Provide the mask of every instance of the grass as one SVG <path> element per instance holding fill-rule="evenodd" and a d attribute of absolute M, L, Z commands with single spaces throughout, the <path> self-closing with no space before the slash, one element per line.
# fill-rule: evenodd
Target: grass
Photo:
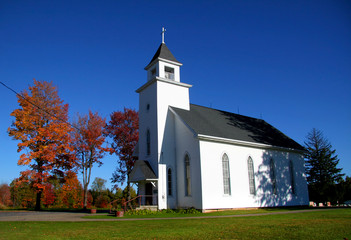
<path fill-rule="evenodd" d="M 199 212 L 190 214 L 188 213 L 174 212 L 169 213 L 167 212 L 155 212 L 154 214 L 144 215 L 129 215 L 125 214 L 124 218 L 164 218 L 187 217 L 210 216 L 217 216 L 234 215 L 251 214 L 268 213 L 285 211 L 294 210 L 302 210 L 307 208 L 303 208 L 299 207 L 297 208 L 264 208 L 260 209 L 240 210 L 217 211 L 216 211 L 208 213 L 203 213 Z M 82 218 L 93 219 L 114 219 L 115 217 L 116 216 L 108 213 L 99 213 L 97 214 L 96 214 L 84 217 Z"/>
<path fill-rule="evenodd" d="M 275 215 L 228 218 L 202 219 L 176 219 L 143 221 L 83 222 L 0 222 L 0 239 L 340 239 L 347 238 L 351 239 L 351 209 L 335 209 L 324 211 L 313 211 L 302 213 L 295 213 Z M 252 213 L 253 210 L 245 213 Z"/>

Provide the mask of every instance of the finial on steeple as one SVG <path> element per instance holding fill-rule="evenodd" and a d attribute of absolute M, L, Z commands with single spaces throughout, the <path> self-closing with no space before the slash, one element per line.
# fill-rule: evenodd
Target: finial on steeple
<path fill-rule="evenodd" d="M 162 33 L 161 31 L 162 39 L 162 43 L 165 43 L 165 38 L 164 37 L 166 29 L 163 27 L 162 28 Z"/>

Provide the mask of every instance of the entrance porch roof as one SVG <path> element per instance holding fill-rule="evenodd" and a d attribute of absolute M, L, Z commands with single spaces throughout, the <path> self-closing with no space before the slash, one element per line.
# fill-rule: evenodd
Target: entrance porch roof
<path fill-rule="evenodd" d="M 133 168 L 130 174 L 129 179 L 130 182 L 151 181 L 157 181 L 158 179 L 156 176 L 156 175 L 152 169 L 148 161 L 141 160 L 137 160 L 135 163 Z"/>

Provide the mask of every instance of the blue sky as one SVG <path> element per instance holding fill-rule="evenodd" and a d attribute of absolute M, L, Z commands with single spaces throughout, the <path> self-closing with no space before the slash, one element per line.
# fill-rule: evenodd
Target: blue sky
<path fill-rule="evenodd" d="M 127 107 L 138 109 L 138 94 L 134 91 L 146 81 L 145 67 L 149 62 L 161 42 L 161 26 L 167 29 L 165 38 L 167 46 L 178 60 L 183 63 L 181 70 L 181 81 L 193 85 L 190 91 L 190 99 L 192 103 L 263 119 L 302 145 L 308 132 L 313 128 L 321 129 L 337 151 L 343 172 L 350 176 L 351 170 L 351 2 L 347 0 L 313 1 L 116 1 L 20 1 L 0 0 L 0 81 L 19 92 L 33 84 L 32 79 L 51 81 L 58 87 L 60 98 L 70 105 L 70 116 L 87 113 L 90 108 L 108 119 L 110 113 Z M 0 85 L 0 157 L 0 183 L 10 183 L 25 168 L 17 166 L 17 143 L 7 135 L 7 129 L 13 120 L 9 114 L 18 107 L 16 95 Z M 102 167 L 94 167 L 92 180 L 97 176 L 109 180 L 116 165 L 116 156 L 107 156 Z"/>

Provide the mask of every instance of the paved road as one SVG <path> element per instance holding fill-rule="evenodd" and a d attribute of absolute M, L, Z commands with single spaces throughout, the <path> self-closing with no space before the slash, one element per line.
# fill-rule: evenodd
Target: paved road
<path fill-rule="evenodd" d="M 27 211 L 0 211 L 0 221 L 73 221 L 84 221 L 83 216 L 85 216 L 90 215 L 87 213 L 80 213 L 58 212 L 49 212 Z"/>
<path fill-rule="evenodd" d="M 119 218 L 97 219 L 93 219 L 81 218 L 87 216 L 92 216 L 88 213 L 81 213 L 59 212 L 47 212 L 25 211 L 0 211 L 0 221 L 63 221 L 67 222 L 90 221 L 129 221 L 152 220 L 159 220 L 182 219 L 191 219 L 214 218 L 242 217 L 271 215 L 301 213 L 312 211 L 327 211 L 332 209 L 323 209 L 301 210 L 287 211 L 267 213 L 253 214 L 236 215 L 214 216 L 180 217 L 174 218 Z"/>

